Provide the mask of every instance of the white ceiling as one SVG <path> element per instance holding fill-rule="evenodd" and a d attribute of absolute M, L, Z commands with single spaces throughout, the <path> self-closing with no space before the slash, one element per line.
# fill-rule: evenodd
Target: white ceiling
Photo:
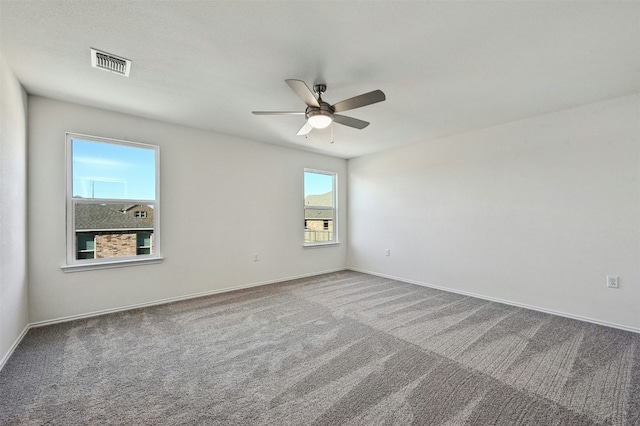
<path fill-rule="evenodd" d="M 350 158 L 415 142 L 455 134 L 624 95 L 640 92 L 640 1 L 426 1 L 422 2 L 232 1 L 0 1 L 0 32 L 3 55 L 28 93 L 54 98 L 261 141 Z M 332 103 L 379 88 L 385 92 L 387 101 L 343 113 L 373 123 L 362 131 L 335 124 L 333 145 L 329 130 L 312 132 L 307 139 L 295 135 L 305 120 L 300 116 L 252 116 L 251 110 L 304 110 L 304 104 L 283 81 L 288 78 L 329 85 L 324 100 Z M 129 78 L 90 68 L 90 46 L 134 61 Z"/>

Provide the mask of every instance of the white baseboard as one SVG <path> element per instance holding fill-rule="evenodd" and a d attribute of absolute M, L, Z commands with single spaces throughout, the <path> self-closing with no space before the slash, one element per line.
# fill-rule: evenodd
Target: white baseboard
<path fill-rule="evenodd" d="M 31 327 L 30 324 L 27 324 L 7 352 L 0 361 L 0 371 L 2 370 L 6 363 L 9 359 L 26 334 Z"/>
<path fill-rule="evenodd" d="M 252 283 L 180 296 L 156 300 L 147 302 L 91 312 L 31 323 L 26 326 L 8 351 L 0 361 L 0 372 L 30 328 L 39 327 L 118 312 L 164 304 L 228 292 L 298 279 L 347 270 L 355 271 L 440 290 L 523 308 L 596 324 L 632 332 L 640 333 L 640 329 L 636 328 L 552 310 L 502 299 L 444 287 L 413 280 L 356 268 L 339 268 L 330 270 Z"/>
<path fill-rule="evenodd" d="M 165 304 L 217 294 L 282 282 L 342 271 L 346 270 L 346 267 L 324 271 L 257 282 L 231 287 L 224 288 L 161 299 L 135 304 L 74 315 L 36 322 L 29 324 L 29 328 L 39 327 L 98 316 L 119 312 Z"/>
<path fill-rule="evenodd" d="M 492 297 L 474 293 L 430 284 L 418 281 L 375 272 L 362 269 L 349 267 L 348 270 L 359 272 L 381 277 L 409 283 L 421 286 L 472 297 L 499 303 L 523 308 L 554 315 L 605 326 L 619 329 L 636 333 L 640 333 L 640 328 L 637 328 L 576 315 L 525 304 L 521 303 Z"/>

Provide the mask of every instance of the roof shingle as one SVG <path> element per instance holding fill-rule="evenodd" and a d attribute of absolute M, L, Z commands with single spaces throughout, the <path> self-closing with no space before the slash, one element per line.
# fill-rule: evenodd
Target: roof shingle
<path fill-rule="evenodd" d="M 111 230 L 115 229 L 119 230 L 132 229 L 153 229 L 153 226 L 148 222 L 125 214 L 116 208 L 108 205 L 100 204 L 77 203 L 75 206 L 75 225 L 76 231 L 89 230 Z"/>

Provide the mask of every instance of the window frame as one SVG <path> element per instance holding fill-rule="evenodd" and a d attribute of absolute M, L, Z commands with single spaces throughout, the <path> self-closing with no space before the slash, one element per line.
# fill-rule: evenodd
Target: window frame
<path fill-rule="evenodd" d="M 160 147 L 156 145 L 68 132 L 65 134 L 66 160 L 66 191 L 65 195 L 66 215 L 66 264 L 60 268 L 66 272 L 120 267 L 162 262 L 163 258 L 161 254 L 160 237 Z M 155 200 L 92 198 L 73 197 L 73 142 L 74 138 L 85 141 L 153 150 L 155 154 Z M 153 253 L 142 255 L 112 257 L 95 259 L 96 249 L 94 236 L 94 259 L 77 259 L 77 242 L 75 222 L 75 206 L 80 203 L 87 204 L 130 204 L 149 205 L 154 207 L 153 222 Z M 138 249 L 136 241 L 136 253 Z"/>
<path fill-rule="evenodd" d="M 333 239 L 329 241 L 306 242 L 304 236 L 304 231 L 307 231 L 306 225 L 303 229 L 303 247 L 314 247 L 331 246 L 340 244 L 339 236 L 338 213 L 338 173 L 330 171 L 308 168 L 304 168 L 303 173 L 303 194 L 302 198 L 303 206 L 303 217 L 305 224 L 307 223 L 306 214 L 306 209 L 323 210 L 332 210 L 333 231 L 332 229 Z M 305 173 L 311 173 L 328 175 L 332 177 L 333 207 L 325 206 L 307 206 L 305 203 L 304 187 L 305 189 Z"/>

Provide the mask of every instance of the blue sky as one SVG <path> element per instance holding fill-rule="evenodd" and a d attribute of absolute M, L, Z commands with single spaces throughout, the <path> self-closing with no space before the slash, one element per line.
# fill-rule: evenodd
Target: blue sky
<path fill-rule="evenodd" d="M 333 190 L 333 176 L 331 175 L 309 172 L 305 172 L 304 185 L 304 195 L 305 199 L 308 195 L 313 195 L 324 194 Z"/>
<path fill-rule="evenodd" d="M 73 139 L 72 144 L 73 166 L 73 196 L 87 198 L 133 199 L 140 200 L 155 200 L 155 150 L 124 145 L 108 143 L 91 142 L 79 139 Z"/>

